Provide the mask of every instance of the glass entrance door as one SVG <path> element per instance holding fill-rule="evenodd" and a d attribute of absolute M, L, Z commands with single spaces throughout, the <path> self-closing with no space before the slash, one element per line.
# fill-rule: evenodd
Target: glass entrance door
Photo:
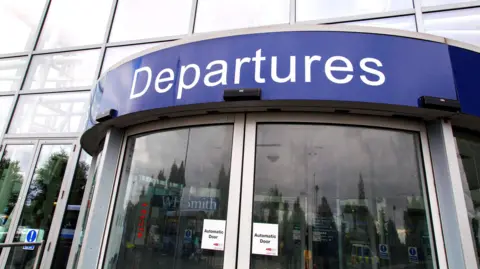
<path fill-rule="evenodd" d="M 429 204 L 426 193 L 426 182 L 420 137 L 421 126 L 404 124 L 400 125 L 378 121 L 365 123 L 344 118 L 334 118 L 310 117 L 305 115 L 284 117 L 254 114 L 247 116 L 242 188 L 242 199 L 238 268 L 274 269 L 376 269 L 407 268 L 426 269 L 437 268 L 433 244 Z"/>
<path fill-rule="evenodd" d="M 73 149 L 73 141 L 37 141 L 7 141 L 2 157 L 0 170 L 1 174 L 1 198 L 3 202 L 0 206 L 3 210 L 2 233 L 2 242 L 25 242 L 27 235 L 31 230 L 35 230 L 36 238 L 34 242 L 47 241 L 53 219 L 55 214 L 63 214 L 55 211 L 67 167 L 72 164 L 71 154 Z M 39 247 L 25 249 L 21 247 L 2 249 L 0 264 L 0 268 L 32 268 Z"/>
<path fill-rule="evenodd" d="M 108 239 L 103 268 L 135 268 L 210 269 L 231 268 L 235 267 L 237 233 L 240 190 L 240 179 L 243 146 L 244 114 L 235 116 L 205 117 L 185 123 L 164 123 L 154 126 L 150 132 L 143 130 L 133 130 L 126 136 L 125 151 Z"/>

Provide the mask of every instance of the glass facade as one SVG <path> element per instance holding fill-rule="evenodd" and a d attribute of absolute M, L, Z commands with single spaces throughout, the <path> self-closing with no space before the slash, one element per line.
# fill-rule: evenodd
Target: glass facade
<path fill-rule="evenodd" d="M 56 203 L 65 158 L 80 158 L 74 173 L 66 174 L 73 185 L 67 192 L 68 201 L 62 217 L 52 268 L 64 268 L 72 245 L 81 246 L 82 240 L 72 242 L 72 232 L 76 227 L 78 208 L 86 179 L 85 169 L 89 167 L 90 157 L 72 148 L 79 147 L 78 134 L 84 130 L 90 99 L 90 90 L 94 82 L 112 66 L 126 57 L 154 46 L 168 45 L 170 41 L 196 34 L 252 27 L 309 23 L 361 25 L 428 33 L 458 40 L 480 46 L 480 3 L 473 0 L 368 0 L 329 1 L 325 0 L 246 0 L 182 0 L 178 1 L 128 0 L 0 0 L 0 39 L 9 41 L 0 43 L 0 136 L 3 153 L 0 166 L 0 199 L 1 205 L 0 242 L 21 240 L 24 229 L 41 229 L 46 240 Z M 116 211 L 136 217 L 135 209 L 141 196 L 145 199 L 157 190 L 175 193 L 176 200 L 195 192 L 215 191 L 219 211 L 204 210 L 200 220 L 211 218 L 225 219 L 226 209 L 225 191 L 217 188 L 220 172 L 210 181 L 200 173 L 198 181 L 175 185 L 161 184 L 159 177 L 161 168 L 167 180 L 171 173 L 172 163 L 161 163 L 152 171 L 140 166 L 135 172 L 123 173 L 124 187 L 137 188 L 135 178 L 150 178 L 159 184 L 145 185 L 145 193 L 139 190 L 127 194 L 122 204 L 116 204 Z M 413 240 L 425 235 L 425 215 L 428 209 L 423 202 L 422 187 L 417 183 L 422 181 L 421 167 L 412 163 L 401 172 L 412 174 L 409 193 L 397 198 L 405 203 L 392 206 L 391 197 L 381 191 L 368 193 L 376 188 L 376 178 L 363 171 L 362 164 L 358 167 L 366 189 L 365 200 L 374 199 L 385 201 L 385 219 L 394 223 L 397 231 L 407 231 L 410 222 L 422 223 Z M 217 126 L 225 139 L 216 141 L 184 136 L 184 130 L 135 137 L 130 145 L 135 152 L 148 152 L 144 156 L 134 155 L 130 161 L 133 167 L 149 154 L 163 154 L 161 149 L 141 147 L 142 140 L 155 139 L 171 135 L 187 156 L 177 156 L 172 160 L 178 167 L 189 158 L 196 158 L 203 162 L 215 162 L 209 169 L 225 168 L 222 175 L 228 184 L 229 147 L 222 148 L 223 157 L 201 158 L 195 155 L 195 151 L 209 151 L 195 145 L 219 147 L 218 143 L 231 146 L 231 126 Z M 300 226 L 313 232 L 300 239 L 312 245 L 312 261 L 319 264 L 331 264 L 340 256 L 315 257 L 315 248 L 330 247 L 314 240 L 314 225 L 316 218 L 309 215 L 326 214 L 335 220 L 335 225 L 349 221 L 335 215 L 346 210 L 341 201 L 350 199 L 350 195 L 339 193 L 312 204 L 312 195 L 298 193 L 306 197 L 306 202 L 286 199 L 286 203 L 275 202 L 276 218 L 282 218 L 280 213 L 290 216 L 302 211 L 308 216 Z M 135 251 L 142 248 L 131 227 L 132 223 L 112 227 L 112 233 L 119 233 L 119 242 L 110 237 L 106 266 L 128 267 L 140 258 L 156 254 L 150 250 Z M 202 238 L 194 237 L 189 244 L 180 241 L 178 232 L 167 230 L 167 223 L 145 232 L 144 246 L 163 235 L 171 239 L 158 261 L 174 268 L 182 267 L 178 255 L 192 255 L 192 264 L 196 266 L 198 256 L 194 251 Z M 475 208 L 476 201 L 474 171 L 472 158 L 462 159 L 466 182 L 466 194 L 474 239 L 478 247 L 478 217 Z M 52 171 L 56 183 L 41 192 L 31 191 L 29 203 L 15 206 L 22 187 L 27 193 L 33 185 L 42 187 L 37 174 L 55 157 L 56 170 Z M 34 253 L 12 248 L 7 256 L 9 268 L 31 265 Z M 356 251 L 368 251 L 368 246 L 347 244 L 338 233 L 336 247 L 343 247 L 339 255 L 351 255 Z M 464 141 L 459 137 L 457 141 L 461 155 L 474 156 L 475 140 Z M 197 230 L 200 217 L 196 219 L 180 214 L 178 227 Z M 370 210 L 367 219 L 378 222 L 383 218 L 368 203 L 362 204 L 354 194 L 355 206 Z M 152 209 L 151 221 L 169 220 L 171 210 Z M 255 189 L 256 207 L 263 206 L 270 194 L 260 187 Z M 256 267 L 274 264 L 279 260 L 266 261 L 253 256 L 252 265 Z M 364 237 L 377 244 L 388 239 L 369 233 Z M 217 266 L 224 258 L 217 253 L 205 253 Z M 410 155 L 417 151 L 416 138 L 411 135 L 402 134 L 411 141 Z M 409 243 L 399 233 L 395 242 L 401 250 Z M 72 143 L 43 144 L 38 141 L 45 140 L 68 140 Z M 428 247 L 416 241 L 415 245 L 427 257 Z M 18 226 L 9 227 L 16 206 Z M 404 257 L 396 256 L 392 263 L 401 267 Z M 89 212 L 81 219 L 82 238 Z M 189 165 L 184 164 L 184 177 L 188 182 Z M 188 132 L 210 132 L 205 128 L 193 128 Z M 426 257 L 421 268 L 432 268 Z M 192 148 L 185 148 L 184 142 L 195 141 Z M 221 150 L 216 148 L 209 153 L 218 155 Z M 75 247 L 75 258 L 79 256 L 79 247 Z M 282 202 L 288 193 L 282 189 Z M 7 237 L 9 228 L 16 234 Z M 393 156 L 403 152 L 389 152 Z M 89 194 L 93 198 L 94 187 Z"/>

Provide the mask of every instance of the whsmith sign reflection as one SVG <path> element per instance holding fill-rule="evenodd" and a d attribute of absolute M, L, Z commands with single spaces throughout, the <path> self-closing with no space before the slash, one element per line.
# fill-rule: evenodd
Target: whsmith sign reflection
<path fill-rule="evenodd" d="M 107 73 L 98 83 L 95 90 L 92 120 L 97 112 L 116 108 L 118 116 L 145 110 L 175 106 L 223 101 L 223 90 L 235 88 L 262 88 L 262 100 L 327 100 L 352 101 L 417 106 L 419 96 L 433 96 L 452 99 L 456 99 L 456 95 L 448 48 L 446 44 L 408 38 L 375 34 L 342 32 L 300 31 L 296 32 L 277 32 L 230 36 L 187 43 L 149 53 L 123 64 Z"/>

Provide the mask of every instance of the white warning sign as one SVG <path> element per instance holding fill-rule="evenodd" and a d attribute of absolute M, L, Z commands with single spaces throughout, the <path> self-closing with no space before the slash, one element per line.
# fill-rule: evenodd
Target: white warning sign
<path fill-rule="evenodd" d="M 252 254 L 266 255 L 273 256 L 278 256 L 278 224 L 253 223 L 252 244 Z"/>
<path fill-rule="evenodd" d="M 205 219 L 203 225 L 203 229 L 201 247 L 203 249 L 217 250 L 222 251 L 224 250 L 225 232 L 226 220 L 221 220 Z"/>

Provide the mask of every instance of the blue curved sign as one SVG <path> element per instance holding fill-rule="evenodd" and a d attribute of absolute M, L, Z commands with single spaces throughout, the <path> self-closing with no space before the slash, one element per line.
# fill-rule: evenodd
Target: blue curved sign
<path fill-rule="evenodd" d="M 418 107 L 418 98 L 422 96 L 432 96 L 451 99 L 457 99 L 448 45 L 434 42 L 402 37 L 363 33 L 307 31 L 277 32 L 241 35 L 204 40 L 180 45 L 160 50 L 144 55 L 125 63 L 110 71 L 96 85 L 90 121 L 94 124 L 96 112 L 111 109 L 117 110 L 119 116 L 146 110 L 201 103 L 222 102 L 224 89 L 245 88 L 262 88 L 262 100 L 326 100 L 364 102 L 411 106 Z"/>

